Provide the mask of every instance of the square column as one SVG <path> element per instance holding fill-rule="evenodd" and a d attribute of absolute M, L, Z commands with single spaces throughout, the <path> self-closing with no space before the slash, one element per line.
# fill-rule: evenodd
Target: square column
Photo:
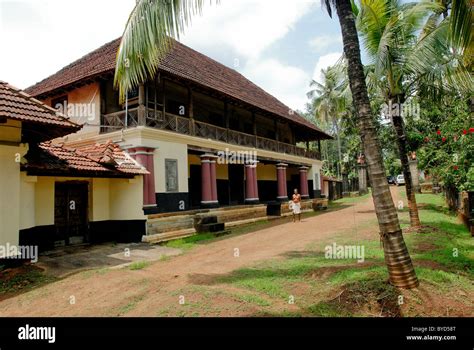
<path fill-rule="evenodd" d="M 308 170 L 309 168 L 305 166 L 301 166 L 300 168 L 299 166 L 300 180 L 300 194 L 302 199 L 306 199 L 309 198 L 308 183 L 308 176 L 307 178 Z"/>
<path fill-rule="evenodd" d="M 288 201 L 287 188 L 287 181 L 286 172 L 288 165 L 288 164 L 283 163 L 279 163 L 276 165 L 277 173 L 277 184 L 278 186 L 277 201 L 283 202 L 287 202 Z"/>

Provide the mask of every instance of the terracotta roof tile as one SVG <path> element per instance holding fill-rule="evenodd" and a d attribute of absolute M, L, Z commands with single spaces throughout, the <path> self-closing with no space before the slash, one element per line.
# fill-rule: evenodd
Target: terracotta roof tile
<path fill-rule="evenodd" d="M 54 109 L 49 107 L 22 91 L 0 80 L 0 117 L 12 119 L 26 122 L 42 124 L 48 124 L 67 129 L 63 134 L 65 135 L 72 132 L 79 130 L 81 126 L 70 121 L 64 116 L 60 114 Z"/>
<path fill-rule="evenodd" d="M 39 148 L 33 150 L 26 155 L 27 162 L 23 167 L 23 169 L 33 173 L 49 174 L 80 175 L 86 174 L 92 176 L 97 175 L 115 177 L 148 174 L 148 171 L 133 159 L 117 145 L 111 142 L 89 146 L 79 149 L 68 148 L 63 145 L 55 144 L 51 142 L 44 142 L 39 144 Z"/>
<path fill-rule="evenodd" d="M 159 67 L 161 71 L 180 77 L 214 90 L 236 99 L 297 123 L 319 133 L 325 138 L 332 138 L 313 124 L 294 112 L 290 108 L 234 70 L 174 40 L 174 45 L 170 52 L 162 61 Z M 27 91 L 35 96 L 40 96 L 84 79 L 107 73 L 113 73 L 115 69 L 116 53 L 120 43 L 120 38 L 106 44 L 69 65 L 42 81 L 28 88 Z"/>
<path fill-rule="evenodd" d="M 105 143 L 85 146 L 77 149 L 77 153 L 86 155 L 89 158 L 104 166 L 114 166 L 115 169 L 123 173 L 136 174 L 148 174 L 148 171 L 133 159 L 132 159 L 130 155 L 122 150 L 119 145 L 116 144 L 109 140 Z"/>

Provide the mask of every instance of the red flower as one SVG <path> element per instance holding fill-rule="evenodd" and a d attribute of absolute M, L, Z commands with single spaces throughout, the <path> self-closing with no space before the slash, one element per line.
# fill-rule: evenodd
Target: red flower
<path fill-rule="evenodd" d="M 474 127 L 471 127 L 469 130 L 470 133 L 474 133 Z"/>
<path fill-rule="evenodd" d="M 467 134 L 467 130 L 465 129 L 463 129 L 463 134 L 466 135 Z"/>
<path fill-rule="evenodd" d="M 443 137 L 442 140 L 442 142 L 445 142 L 446 141 L 446 137 Z"/>
<path fill-rule="evenodd" d="M 441 131 L 439 129 L 437 132 L 437 135 L 441 135 Z"/>
<path fill-rule="evenodd" d="M 452 167 L 454 168 L 453 169 L 456 171 L 458 170 L 458 166 L 456 165 Z"/>

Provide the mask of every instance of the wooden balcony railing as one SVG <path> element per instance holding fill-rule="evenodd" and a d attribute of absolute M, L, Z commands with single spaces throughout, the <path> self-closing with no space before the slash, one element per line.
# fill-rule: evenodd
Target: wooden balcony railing
<path fill-rule="evenodd" d="M 144 113 L 144 124 L 149 127 L 176 132 L 179 133 L 224 142 L 235 145 L 249 147 L 281 153 L 321 160 L 319 152 L 305 149 L 297 146 L 258 136 L 252 135 L 202 122 L 179 116 L 167 113 L 163 115 L 162 111 L 155 111 L 152 109 L 146 109 Z M 138 108 L 129 109 L 127 115 L 122 111 L 101 116 L 103 128 L 101 132 L 105 133 L 114 131 L 118 129 L 140 126 Z"/>

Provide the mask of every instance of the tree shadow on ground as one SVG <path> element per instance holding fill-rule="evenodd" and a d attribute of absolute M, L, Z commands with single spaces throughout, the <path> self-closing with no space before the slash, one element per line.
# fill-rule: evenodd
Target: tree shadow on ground
<path fill-rule="evenodd" d="M 403 317 L 399 302 L 400 291 L 386 281 L 375 278 L 366 278 L 360 280 L 348 283 L 343 285 L 336 294 L 336 296 L 319 302 L 290 313 L 269 312 L 265 311 L 260 315 L 265 317 L 292 316 L 327 317 L 344 317 L 363 316 L 386 317 Z"/>
<path fill-rule="evenodd" d="M 454 211 L 451 210 L 445 206 L 428 203 L 419 203 L 417 206 L 420 211 L 421 209 L 429 211 L 433 211 L 451 216 L 452 215 L 454 215 Z"/>

